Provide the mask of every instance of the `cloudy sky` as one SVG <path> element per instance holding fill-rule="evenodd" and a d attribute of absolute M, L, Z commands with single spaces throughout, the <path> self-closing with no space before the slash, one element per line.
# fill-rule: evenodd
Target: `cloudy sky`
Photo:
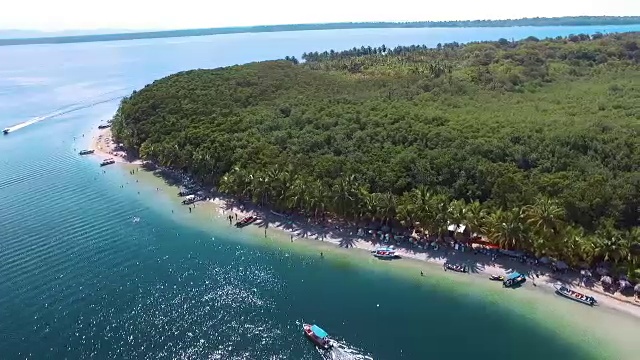
<path fill-rule="evenodd" d="M 450 0 L 446 1 L 422 0 L 330 0 L 316 1 L 294 0 L 237 0 L 221 2 L 217 0 L 8 0 L 3 2 L 0 18 L 0 29 L 21 29 L 49 31 L 103 29 L 130 29 L 134 30 L 191 28 L 303 23 L 356 21 L 407 21 L 432 20 L 499 19 L 544 16 L 550 17 L 580 15 L 640 15 L 640 0 L 547 0 L 525 1 L 509 0 Z"/>

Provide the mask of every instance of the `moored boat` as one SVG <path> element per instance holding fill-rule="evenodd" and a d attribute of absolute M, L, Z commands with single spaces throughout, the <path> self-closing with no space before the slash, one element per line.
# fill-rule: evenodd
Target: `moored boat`
<path fill-rule="evenodd" d="M 96 151 L 92 149 L 84 149 L 86 150 L 81 150 L 79 153 L 79 155 L 87 155 L 92 154 Z"/>
<path fill-rule="evenodd" d="M 329 335 L 322 329 L 318 325 L 303 324 L 303 330 L 308 339 L 312 341 L 315 345 L 325 350 L 331 348 L 332 344 L 330 340 Z"/>
<path fill-rule="evenodd" d="M 445 271 L 449 270 L 463 273 L 469 272 L 467 266 L 463 265 L 453 264 L 447 262 L 445 263 L 444 263 L 443 267 Z"/>
<path fill-rule="evenodd" d="M 9 128 L 5 128 L 3 131 L 3 134 L 6 135 L 10 132 L 10 129 Z"/>
<path fill-rule="evenodd" d="M 396 251 L 393 246 L 381 246 L 371 251 L 372 255 L 375 257 L 382 259 L 392 259 L 397 257 Z"/>
<path fill-rule="evenodd" d="M 510 274 L 504 279 L 503 284 L 504 287 L 512 287 L 523 283 L 526 281 L 526 277 L 518 272 L 515 272 Z"/>
<path fill-rule="evenodd" d="M 235 226 L 239 228 L 242 227 L 246 226 L 256 221 L 258 219 L 254 216 L 247 216 L 235 223 Z"/>
<path fill-rule="evenodd" d="M 570 289 L 565 286 L 554 285 L 557 294 L 575 301 L 591 306 L 595 305 L 597 302 L 595 298 L 579 292 Z"/>
<path fill-rule="evenodd" d="M 197 199 L 195 195 L 188 195 L 182 200 L 182 204 L 185 205 L 189 205 L 194 203 L 198 200 Z"/>
<path fill-rule="evenodd" d="M 108 158 L 104 160 L 100 163 L 100 166 L 104 166 L 114 164 L 115 162 L 116 161 L 112 158 Z"/>

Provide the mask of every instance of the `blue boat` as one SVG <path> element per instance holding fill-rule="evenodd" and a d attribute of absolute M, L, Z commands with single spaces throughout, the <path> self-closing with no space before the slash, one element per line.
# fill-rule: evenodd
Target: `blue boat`
<path fill-rule="evenodd" d="M 515 272 L 508 275 L 503 282 L 503 286 L 506 287 L 512 287 L 523 283 L 526 281 L 526 277 L 518 272 Z"/>
<path fill-rule="evenodd" d="M 317 346 L 325 350 L 330 349 L 332 345 L 327 332 L 322 329 L 317 325 L 303 324 L 303 329 L 306 336 Z"/>

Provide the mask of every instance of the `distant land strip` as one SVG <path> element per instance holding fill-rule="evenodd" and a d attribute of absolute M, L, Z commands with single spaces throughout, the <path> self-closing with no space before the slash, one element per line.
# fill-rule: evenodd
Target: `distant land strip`
<path fill-rule="evenodd" d="M 0 46 L 5 46 L 39 44 L 54 44 L 128 40 L 201 36 L 225 34 L 300 31 L 351 29 L 400 28 L 458 28 L 481 27 L 552 26 L 596 26 L 629 25 L 640 24 L 640 16 L 578 16 L 576 17 L 530 18 L 499 20 L 433 21 L 411 22 L 366 22 L 303 24 L 273 25 L 195 29 L 157 31 L 147 32 L 121 33 L 89 35 L 59 36 L 45 37 L 0 39 Z"/>

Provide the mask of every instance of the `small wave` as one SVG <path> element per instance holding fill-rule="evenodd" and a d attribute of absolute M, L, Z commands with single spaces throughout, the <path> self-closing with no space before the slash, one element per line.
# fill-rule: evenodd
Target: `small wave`
<path fill-rule="evenodd" d="M 331 350 L 326 351 L 318 349 L 322 356 L 326 360 L 373 360 L 372 357 L 364 353 L 364 351 L 348 344 L 343 342 L 340 342 L 336 340 L 332 340 L 333 348 L 332 346 Z"/>
<path fill-rule="evenodd" d="M 10 133 L 12 132 L 48 119 L 54 118 L 63 115 L 77 111 L 93 107 L 97 105 L 106 103 L 121 99 L 125 96 L 117 96 L 110 98 L 74 106 L 76 104 L 60 108 L 53 112 L 46 115 L 38 116 L 24 122 L 8 127 Z"/>

